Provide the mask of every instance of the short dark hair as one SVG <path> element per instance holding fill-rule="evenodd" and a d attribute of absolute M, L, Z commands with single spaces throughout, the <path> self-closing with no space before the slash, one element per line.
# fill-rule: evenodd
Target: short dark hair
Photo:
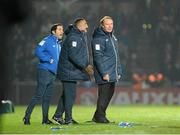
<path fill-rule="evenodd" d="M 57 24 L 53 24 L 51 28 L 51 34 L 53 34 L 53 31 L 56 31 L 58 25 L 59 26 L 64 26 L 60 23 L 55 23 Z"/>
<path fill-rule="evenodd" d="M 77 26 L 79 23 L 80 22 L 86 19 L 82 18 L 78 18 L 74 21 L 74 25 Z"/>

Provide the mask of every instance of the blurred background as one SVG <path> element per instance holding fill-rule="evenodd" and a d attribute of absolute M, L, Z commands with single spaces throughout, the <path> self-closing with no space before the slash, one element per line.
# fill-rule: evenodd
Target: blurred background
<path fill-rule="evenodd" d="M 116 92 L 112 100 L 112 104 L 164 104 L 180 104 L 180 17 L 180 0 L 48 0 L 44 1 L 40 0 L 32 0 L 31 4 L 19 1 L 17 2 L 20 6 L 20 14 L 24 15 L 22 19 L 11 24 L 9 29 L 4 29 L 7 34 L 3 43 L 6 45 L 6 52 L 5 56 L 8 74 L 6 74 L 8 87 L 3 88 L 4 92 L 4 100 L 11 100 L 14 104 L 21 105 L 28 104 L 36 88 L 36 68 L 39 60 L 34 55 L 34 49 L 37 43 L 44 37 L 50 33 L 50 28 L 53 23 L 61 22 L 65 28 L 74 21 L 77 17 L 83 17 L 87 19 L 89 26 L 88 38 L 90 47 L 91 36 L 94 28 L 98 26 L 100 19 L 105 15 L 113 16 L 114 22 L 114 32 L 119 42 L 120 57 L 123 69 L 123 77 L 121 81 L 117 83 Z M 76 104 L 93 105 L 96 103 L 96 86 L 94 82 L 79 82 L 77 94 Z M 54 94 L 52 100 L 52 104 L 57 104 L 62 89 L 60 81 L 56 80 Z M 8 9 L 8 13 L 15 12 L 17 7 L 11 3 L 13 7 Z M 9 23 L 5 22 L 6 28 L 9 28 Z"/>

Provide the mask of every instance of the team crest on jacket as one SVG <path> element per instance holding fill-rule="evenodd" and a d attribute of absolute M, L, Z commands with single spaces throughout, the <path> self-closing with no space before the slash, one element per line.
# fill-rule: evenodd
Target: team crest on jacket
<path fill-rule="evenodd" d="M 76 47 L 77 46 L 77 42 L 76 41 L 72 41 L 72 47 Z"/>
<path fill-rule="evenodd" d="M 43 39 L 39 44 L 41 46 L 43 46 L 45 42 Z"/>
<path fill-rule="evenodd" d="M 95 44 L 95 50 L 100 50 L 100 44 Z"/>

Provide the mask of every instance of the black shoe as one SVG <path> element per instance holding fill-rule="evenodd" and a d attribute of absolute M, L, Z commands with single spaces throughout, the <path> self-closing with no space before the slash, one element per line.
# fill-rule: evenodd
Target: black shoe
<path fill-rule="evenodd" d="M 110 121 L 105 117 L 93 117 L 92 121 L 96 122 L 97 123 L 110 123 Z"/>
<path fill-rule="evenodd" d="M 65 124 L 69 125 L 78 124 L 80 124 L 78 122 L 73 119 L 72 120 L 66 121 L 65 120 Z"/>
<path fill-rule="evenodd" d="M 48 125 L 54 123 L 48 119 L 47 120 L 43 120 L 42 124 L 47 124 Z"/>
<path fill-rule="evenodd" d="M 24 125 L 30 125 L 30 119 L 26 117 L 23 118 Z"/>
<path fill-rule="evenodd" d="M 61 118 L 57 118 L 54 116 L 53 115 L 52 120 L 56 123 L 61 125 L 65 124 L 64 120 Z"/>

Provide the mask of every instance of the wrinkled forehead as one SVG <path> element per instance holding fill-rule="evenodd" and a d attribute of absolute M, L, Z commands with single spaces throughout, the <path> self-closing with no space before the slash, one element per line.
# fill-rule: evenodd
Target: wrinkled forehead
<path fill-rule="evenodd" d="M 113 20 L 108 18 L 109 19 L 104 19 L 103 22 L 104 25 L 109 24 L 113 24 Z"/>
<path fill-rule="evenodd" d="M 57 29 L 63 29 L 63 27 L 64 26 L 61 25 L 57 26 Z"/>
<path fill-rule="evenodd" d="M 87 21 L 86 20 L 82 20 L 80 23 L 83 25 L 87 25 Z"/>

